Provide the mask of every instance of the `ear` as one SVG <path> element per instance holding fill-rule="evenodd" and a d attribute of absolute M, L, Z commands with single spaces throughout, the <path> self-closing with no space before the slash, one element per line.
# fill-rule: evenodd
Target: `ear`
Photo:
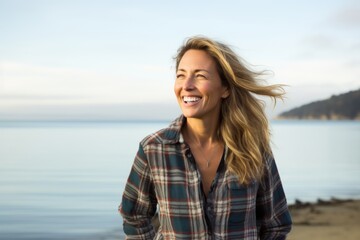
<path fill-rule="evenodd" d="M 224 87 L 222 96 L 220 96 L 224 99 L 225 99 L 230 95 L 228 87 Z"/>

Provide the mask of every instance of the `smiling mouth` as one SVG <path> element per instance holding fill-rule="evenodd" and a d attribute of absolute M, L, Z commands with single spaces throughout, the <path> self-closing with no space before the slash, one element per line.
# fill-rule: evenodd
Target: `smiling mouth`
<path fill-rule="evenodd" d="M 184 102 L 187 103 L 194 103 L 198 102 L 201 98 L 202 97 L 188 97 L 184 96 L 183 99 Z"/>

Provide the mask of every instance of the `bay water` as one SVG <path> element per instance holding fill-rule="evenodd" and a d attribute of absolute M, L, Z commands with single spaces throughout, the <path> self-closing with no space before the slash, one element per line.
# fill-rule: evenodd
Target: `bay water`
<path fill-rule="evenodd" d="M 140 141 L 148 134 L 165 127 L 170 123 L 165 122 L 0 122 L 0 239 L 123 239 L 122 220 L 117 210 L 130 169 Z M 304 201 L 315 201 L 320 198 L 325 200 L 333 197 L 360 199 L 360 121 L 290 121 L 271 121 L 272 137 L 272 147 L 289 204 L 298 199 Z"/>

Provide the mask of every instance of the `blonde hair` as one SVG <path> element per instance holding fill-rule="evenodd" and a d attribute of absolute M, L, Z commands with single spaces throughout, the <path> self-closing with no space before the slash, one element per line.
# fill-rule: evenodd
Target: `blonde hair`
<path fill-rule="evenodd" d="M 193 49 L 206 51 L 215 60 L 223 85 L 229 88 L 229 97 L 223 100 L 221 108 L 220 125 L 220 137 L 228 148 L 228 153 L 226 159 L 227 169 L 237 175 L 241 183 L 246 184 L 254 180 L 261 180 L 264 170 L 265 162 L 265 158 L 272 155 L 270 144 L 270 134 L 267 117 L 264 112 L 264 102 L 255 97 L 255 95 L 268 96 L 275 100 L 282 97 L 285 93 L 281 85 L 264 85 L 260 84 L 260 77 L 264 72 L 255 72 L 246 67 L 240 57 L 225 44 L 210 39 L 205 37 L 192 37 L 187 40 L 183 46 L 179 48 L 178 52 L 175 58 L 177 71 L 181 59 L 187 50 Z"/>

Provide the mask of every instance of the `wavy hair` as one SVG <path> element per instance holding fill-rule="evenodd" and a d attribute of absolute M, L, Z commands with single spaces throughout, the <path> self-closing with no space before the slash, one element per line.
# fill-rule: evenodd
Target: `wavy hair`
<path fill-rule="evenodd" d="M 254 180 L 260 181 L 264 172 L 265 158 L 272 155 L 270 144 L 270 132 L 267 118 L 264 111 L 265 103 L 255 95 L 269 97 L 276 101 L 277 97 L 281 99 L 285 93 L 282 84 L 270 85 L 263 85 L 261 77 L 266 71 L 257 72 L 248 68 L 240 57 L 228 46 L 220 42 L 204 37 L 195 36 L 188 39 L 179 49 L 175 58 L 177 71 L 181 59 L 186 52 L 191 49 L 205 51 L 215 60 L 218 72 L 224 86 L 228 87 L 229 95 L 227 98 L 222 100 L 219 131 L 220 137 L 228 148 L 226 162 L 228 170 L 236 174 L 242 184 L 247 184 Z"/>

